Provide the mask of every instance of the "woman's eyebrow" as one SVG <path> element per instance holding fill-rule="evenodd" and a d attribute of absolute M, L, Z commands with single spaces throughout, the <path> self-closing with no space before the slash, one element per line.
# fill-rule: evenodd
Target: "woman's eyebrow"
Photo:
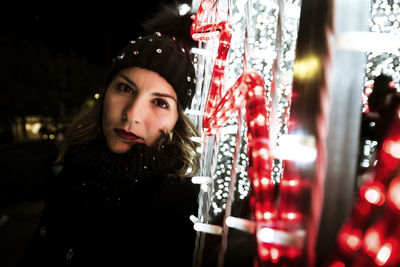
<path fill-rule="evenodd" d="M 169 98 L 173 100 L 177 103 L 177 100 L 171 95 L 163 93 L 155 92 L 153 93 L 152 94 L 152 95 L 160 97 L 164 97 Z"/>
<path fill-rule="evenodd" d="M 169 98 L 173 100 L 177 103 L 177 101 L 175 97 L 169 94 L 162 93 L 156 92 L 152 93 L 152 95 L 159 97 L 164 97 Z M 134 82 L 130 79 L 122 74 L 119 74 L 119 76 L 123 78 L 128 83 L 133 87 L 137 88 L 137 86 L 135 82 Z"/>
<path fill-rule="evenodd" d="M 119 74 L 119 76 L 123 78 L 128 83 L 133 87 L 137 88 L 137 87 L 136 83 L 131 80 L 127 77 L 122 74 Z"/>

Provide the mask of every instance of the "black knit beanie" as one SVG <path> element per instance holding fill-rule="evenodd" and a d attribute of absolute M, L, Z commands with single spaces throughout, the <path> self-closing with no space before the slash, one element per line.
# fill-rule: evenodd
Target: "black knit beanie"
<path fill-rule="evenodd" d="M 153 35 L 141 36 L 130 42 L 114 60 L 106 78 L 106 84 L 108 85 L 117 73 L 122 69 L 136 66 L 142 68 L 157 72 L 161 76 L 172 86 L 176 93 L 181 106 L 184 110 L 190 104 L 195 92 L 196 85 L 195 76 L 195 69 L 190 55 L 190 51 L 186 51 L 178 42 L 174 37 L 163 35 L 157 32 Z"/>

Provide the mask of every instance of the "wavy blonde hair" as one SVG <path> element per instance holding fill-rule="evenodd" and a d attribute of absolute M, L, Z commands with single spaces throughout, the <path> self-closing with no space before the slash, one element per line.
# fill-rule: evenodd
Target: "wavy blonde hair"
<path fill-rule="evenodd" d="M 196 150 L 200 143 L 193 141 L 192 137 L 198 137 L 199 133 L 191 120 L 185 114 L 179 103 L 178 106 L 178 120 L 172 132 L 164 133 L 153 146 L 160 150 L 163 144 L 173 144 L 177 146 L 180 151 L 178 158 L 183 164 L 180 170 L 175 174 L 182 178 L 185 177 L 192 177 L 198 170 L 200 165 L 199 161 L 199 157 Z M 102 135 L 103 133 L 101 123 L 105 93 L 107 89 L 104 89 L 95 104 L 88 108 L 83 108 L 80 114 L 77 115 L 72 121 L 66 130 L 64 140 L 61 145 L 60 152 L 57 162 L 61 163 L 67 150 L 71 145 L 92 140 Z"/>

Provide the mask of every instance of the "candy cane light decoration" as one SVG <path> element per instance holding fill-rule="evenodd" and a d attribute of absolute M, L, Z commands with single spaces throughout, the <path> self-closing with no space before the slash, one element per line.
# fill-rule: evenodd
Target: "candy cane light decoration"
<path fill-rule="evenodd" d="M 231 42 L 232 34 L 232 28 L 228 21 L 223 21 L 216 23 L 211 23 L 207 22 L 210 12 L 213 8 L 214 5 L 212 0 L 203 0 L 201 3 L 197 13 L 192 24 L 191 33 L 192 38 L 197 41 L 207 41 L 213 38 L 217 38 L 219 41 L 218 51 L 213 68 L 211 81 L 204 111 L 203 120 L 203 130 L 206 135 L 215 135 L 216 133 L 214 128 L 209 126 L 212 111 L 215 110 L 216 106 L 220 102 L 224 87 L 224 77 L 227 58 Z"/>
<path fill-rule="evenodd" d="M 204 124 L 208 124 L 206 121 L 210 114 L 210 111 L 220 100 L 224 86 L 224 75 L 227 56 L 229 51 L 232 34 L 232 27 L 226 20 L 214 23 L 212 21 L 212 13 L 218 1 L 206 0 L 202 0 L 191 27 L 191 35 L 194 40 L 201 42 L 205 42 L 211 40 L 218 40 L 219 42 L 217 57 L 214 62 L 211 80 L 211 83 L 208 89 L 207 103 L 204 112 L 203 119 L 203 132 L 207 135 L 211 135 L 205 129 Z M 222 242 L 221 247 L 225 246 L 227 237 L 226 232 L 223 232 L 222 227 L 206 224 L 208 223 L 198 222 L 194 225 L 194 229 L 202 229 L 202 232 L 209 232 L 207 233 L 222 235 Z M 195 261 L 197 265 L 201 264 L 201 258 L 198 257 L 198 251 L 195 251 Z M 223 257 L 219 257 L 220 266 L 223 266 Z M 204 235 L 199 234 L 197 237 L 204 241 Z M 200 241 L 200 252 L 202 249 L 202 242 Z M 222 247 L 221 253 L 224 249 Z"/>
<path fill-rule="evenodd" d="M 194 40 L 202 41 L 206 41 L 215 36 L 219 36 L 219 45 L 217 57 L 213 69 L 209 91 L 204 112 L 202 129 L 205 134 L 210 136 L 215 135 L 220 128 L 225 124 L 230 117 L 237 115 L 238 109 L 242 108 L 245 102 L 247 107 L 246 119 L 248 128 L 248 136 L 249 142 L 248 153 L 251 160 L 251 166 L 249 172 L 257 176 L 252 183 L 257 185 L 257 193 L 255 199 L 257 203 L 253 213 L 258 214 L 274 213 L 271 210 L 274 196 L 272 182 L 270 181 L 271 165 L 271 160 L 268 149 L 268 130 L 267 128 L 268 118 L 266 110 L 266 100 L 264 84 L 264 79 L 259 73 L 253 70 L 249 70 L 240 76 L 232 87 L 222 96 L 224 83 L 223 80 L 227 55 L 229 50 L 232 33 L 231 25 L 225 21 L 215 24 L 207 24 L 206 10 L 211 10 L 212 6 L 212 1 L 203 0 L 201 3 L 191 28 L 191 33 Z"/>
<path fill-rule="evenodd" d="M 228 89 L 224 95 L 224 74 L 227 55 L 229 50 L 232 31 L 230 24 L 226 21 L 211 23 L 207 22 L 206 10 L 210 10 L 213 6 L 212 1 L 203 0 L 191 28 L 191 33 L 194 40 L 207 41 L 213 38 L 219 38 L 218 54 L 214 64 L 211 81 L 204 112 L 202 129 L 206 135 L 211 136 L 217 134 L 219 129 L 233 116 L 237 116 L 242 107 L 246 107 L 246 116 L 248 147 L 249 169 L 249 179 L 253 191 L 250 197 L 251 201 L 252 216 L 255 221 L 254 233 L 257 244 L 257 266 L 271 260 L 275 263 L 279 261 L 282 253 L 294 259 L 302 255 L 305 232 L 295 230 L 276 226 L 282 222 L 298 222 L 302 217 L 294 202 L 293 195 L 297 201 L 299 191 L 302 185 L 295 179 L 285 180 L 280 191 L 285 192 L 286 201 L 282 201 L 281 213 L 278 213 L 276 203 L 277 195 L 275 182 L 271 178 L 272 157 L 268 126 L 269 116 L 267 109 L 271 103 L 267 103 L 263 76 L 253 69 L 245 70 L 232 87 Z M 285 205 L 292 202 L 291 206 Z"/>

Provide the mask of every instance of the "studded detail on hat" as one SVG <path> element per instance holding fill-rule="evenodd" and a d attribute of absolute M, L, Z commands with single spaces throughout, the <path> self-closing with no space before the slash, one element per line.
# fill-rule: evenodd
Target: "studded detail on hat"
<path fill-rule="evenodd" d="M 121 60 L 125 57 L 125 53 L 121 53 L 118 57 L 119 60 Z"/>
<path fill-rule="evenodd" d="M 141 36 L 136 39 L 131 41 L 122 51 L 119 55 L 125 54 L 123 57 L 117 57 L 108 73 L 106 80 L 107 86 L 120 70 L 134 66 L 150 70 L 156 72 L 165 79 L 173 88 L 177 94 L 179 104 L 184 109 L 189 105 L 196 89 L 195 78 L 195 71 L 192 58 L 189 50 L 184 49 L 176 38 L 171 36 L 162 35 L 158 31 L 151 35 Z"/>

